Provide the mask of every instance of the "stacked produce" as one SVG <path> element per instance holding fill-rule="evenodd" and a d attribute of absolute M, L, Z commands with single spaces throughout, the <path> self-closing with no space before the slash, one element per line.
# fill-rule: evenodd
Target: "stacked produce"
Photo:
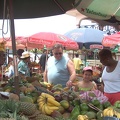
<path fill-rule="evenodd" d="M 8 118 L 18 120 L 29 120 L 28 117 L 24 116 L 26 115 L 20 114 L 19 113 L 21 108 L 20 103 L 21 102 L 17 102 L 13 100 L 0 100 L 0 119 L 5 120 L 3 119 Z"/>
<path fill-rule="evenodd" d="M 114 116 L 120 119 L 120 110 L 116 109 L 116 108 L 112 106 L 110 107 L 109 107 L 103 110 L 103 115 L 104 117 L 109 116 L 110 117 L 114 117 Z"/>
<path fill-rule="evenodd" d="M 20 99 L 15 93 L 14 84 L 13 80 L 10 80 L 6 86 L 4 86 L 3 90 L 7 92 L 8 91 L 10 92 L 8 100 L 1 100 L 0 103 L 0 118 L 13 118 L 16 120 L 94 120 L 103 120 L 103 117 L 116 117 L 120 119 L 120 101 L 118 101 L 112 106 L 108 100 L 103 94 L 103 93 L 97 90 L 95 91 L 89 91 L 82 94 L 79 93 L 72 90 L 67 87 L 63 88 L 61 84 L 53 85 L 50 84 L 42 81 L 42 76 L 38 77 L 34 78 L 27 78 L 27 80 L 23 79 L 22 78 L 19 84 L 20 90 Z"/>
<path fill-rule="evenodd" d="M 39 110 L 44 114 L 51 115 L 54 110 L 58 110 L 60 105 L 60 103 L 56 101 L 54 97 L 46 93 L 41 93 L 41 94 L 38 99 Z"/>

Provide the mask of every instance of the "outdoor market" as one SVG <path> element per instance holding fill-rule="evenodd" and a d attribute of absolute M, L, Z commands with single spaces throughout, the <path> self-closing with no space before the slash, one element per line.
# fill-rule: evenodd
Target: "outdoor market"
<path fill-rule="evenodd" d="M 42 0 L 32 0 L 28 1 L 22 0 L 0 0 L 0 17 L 3 21 L 0 31 L 2 32 L 2 36 L 0 39 L 0 120 L 120 120 L 120 54 L 120 1 L 118 0 Z M 68 31 L 63 34 L 59 34 L 52 32 L 40 32 L 26 36 L 16 36 L 14 21 L 16 19 L 40 18 L 50 16 L 59 15 L 62 14 L 67 14 L 76 17 L 76 28 Z M 10 37 L 5 37 L 4 26 L 4 22 L 7 18 L 10 24 Z M 82 20 L 91 20 L 91 25 L 82 25 Z"/>

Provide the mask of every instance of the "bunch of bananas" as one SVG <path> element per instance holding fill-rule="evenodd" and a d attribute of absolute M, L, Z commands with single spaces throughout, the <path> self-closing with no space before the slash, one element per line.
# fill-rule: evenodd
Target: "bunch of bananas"
<path fill-rule="evenodd" d="M 38 99 L 37 101 L 38 103 L 39 109 L 42 113 L 47 115 L 51 115 L 51 114 L 54 110 L 58 110 L 60 105 L 60 103 L 56 101 L 54 97 L 53 96 L 46 93 L 41 93 L 41 94 Z"/>
<path fill-rule="evenodd" d="M 47 89 L 51 89 L 53 85 L 47 82 L 40 82 L 41 86 L 47 88 Z"/>
<path fill-rule="evenodd" d="M 78 115 L 78 120 L 88 120 L 88 116 L 86 115 Z"/>
<path fill-rule="evenodd" d="M 114 117 L 114 116 L 118 118 L 120 118 L 120 113 L 116 111 L 113 107 L 109 107 L 105 109 L 104 108 L 103 113 L 104 118 L 105 116 Z"/>

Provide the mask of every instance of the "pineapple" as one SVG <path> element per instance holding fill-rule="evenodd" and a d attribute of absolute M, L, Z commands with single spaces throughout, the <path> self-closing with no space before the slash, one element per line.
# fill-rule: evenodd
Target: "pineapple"
<path fill-rule="evenodd" d="M 26 102 L 20 102 L 20 111 L 24 114 L 30 116 L 28 115 L 32 115 L 36 112 L 37 108 L 35 104 Z"/>
<path fill-rule="evenodd" d="M 55 120 L 55 119 L 47 115 L 41 114 L 39 114 L 37 115 L 35 120 Z"/>

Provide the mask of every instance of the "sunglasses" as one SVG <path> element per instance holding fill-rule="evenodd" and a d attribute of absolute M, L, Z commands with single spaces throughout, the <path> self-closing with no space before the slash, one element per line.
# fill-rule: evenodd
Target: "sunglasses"
<path fill-rule="evenodd" d="M 53 53 L 56 55 L 62 55 L 62 53 L 58 52 L 60 53 Z"/>

